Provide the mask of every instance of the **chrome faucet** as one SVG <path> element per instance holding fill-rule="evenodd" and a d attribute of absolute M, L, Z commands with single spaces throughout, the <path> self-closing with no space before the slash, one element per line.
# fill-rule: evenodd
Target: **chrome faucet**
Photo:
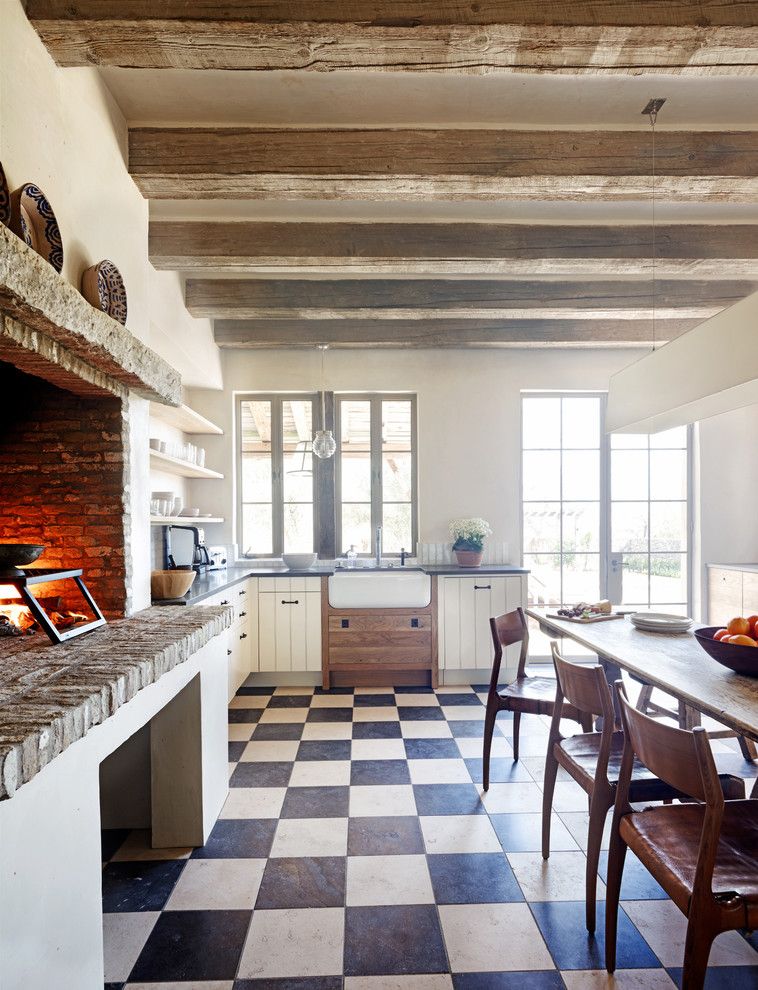
<path fill-rule="evenodd" d="M 375 560 L 377 568 L 381 566 L 382 550 L 382 526 L 378 526 L 376 530 L 375 541 Z"/>

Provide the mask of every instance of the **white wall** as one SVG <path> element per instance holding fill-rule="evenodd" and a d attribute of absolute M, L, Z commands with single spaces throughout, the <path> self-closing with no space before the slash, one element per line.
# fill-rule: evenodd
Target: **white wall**
<path fill-rule="evenodd" d="M 218 354 L 208 320 L 192 320 L 184 309 L 182 283 L 176 274 L 155 272 L 148 261 L 148 205 L 129 176 L 126 165 L 127 127 L 122 113 L 95 69 L 58 69 L 24 15 L 21 0 L 0 0 L 0 157 L 11 192 L 26 182 L 36 182 L 49 198 L 58 220 L 64 244 L 63 276 L 78 288 L 83 270 L 105 258 L 111 259 L 122 272 L 128 295 L 127 331 L 153 347 L 179 370 L 186 384 L 221 385 Z M 132 527 L 133 606 L 136 610 L 149 604 L 149 492 L 147 403 L 133 398 L 130 419 L 130 453 L 132 501 L 134 512 Z"/>
<path fill-rule="evenodd" d="M 406 391 L 418 394 L 419 494 L 419 533 L 421 541 L 447 541 L 449 519 L 463 515 L 480 515 L 491 521 L 495 539 L 509 542 L 512 561 L 520 553 L 520 393 L 522 389 L 606 389 L 610 375 L 637 356 L 636 350 L 580 350 L 542 349 L 453 350 L 337 350 L 328 352 L 326 363 L 326 388 L 341 391 Z M 224 392 L 192 391 L 190 400 L 195 407 L 225 428 L 225 436 L 204 438 L 208 466 L 227 472 L 224 481 L 193 482 L 192 503 L 226 518 L 226 524 L 206 527 L 209 542 L 225 544 L 236 541 L 233 531 L 234 491 L 231 469 L 234 462 L 233 423 L 233 391 L 315 391 L 320 385 L 319 353 L 315 350 L 251 351 L 223 350 Z"/>

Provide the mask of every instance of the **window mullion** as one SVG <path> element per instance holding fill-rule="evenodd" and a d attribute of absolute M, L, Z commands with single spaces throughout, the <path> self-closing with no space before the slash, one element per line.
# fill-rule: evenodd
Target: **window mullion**
<path fill-rule="evenodd" d="M 382 400 L 380 396 L 373 396 L 370 401 L 370 424 L 371 500 L 372 542 L 378 526 L 383 526 L 383 491 L 382 468 Z"/>
<path fill-rule="evenodd" d="M 272 465 L 272 510 L 273 556 L 281 556 L 284 551 L 283 542 L 284 519 L 283 496 L 283 446 L 284 442 L 283 433 L 283 401 L 282 397 L 277 397 L 272 403 L 271 433 L 272 441 L 271 447 Z"/>

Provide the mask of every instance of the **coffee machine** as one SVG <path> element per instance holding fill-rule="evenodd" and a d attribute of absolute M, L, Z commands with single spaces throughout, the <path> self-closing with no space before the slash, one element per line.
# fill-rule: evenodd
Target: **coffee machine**
<path fill-rule="evenodd" d="M 164 527 L 164 565 L 166 569 L 186 569 L 190 567 L 198 573 L 221 569 L 211 558 L 205 539 L 205 532 L 201 527 L 170 524 Z M 185 532 L 192 536 L 184 536 Z M 185 531 L 180 533 L 174 531 Z"/>

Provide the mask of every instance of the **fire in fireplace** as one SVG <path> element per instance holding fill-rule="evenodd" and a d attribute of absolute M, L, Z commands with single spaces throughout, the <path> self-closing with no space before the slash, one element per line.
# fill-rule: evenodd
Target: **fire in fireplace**
<path fill-rule="evenodd" d="M 63 570 L 44 568 L 17 568 L 4 573 L 0 572 L 0 637 L 34 634 L 38 629 L 44 631 L 52 643 L 60 643 L 103 625 L 106 620 L 82 579 L 82 569 Z M 60 595 L 50 594 L 50 586 L 69 579 L 73 581 L 85 603 L 87 611 L 75 611 Z M 38 595 L 31 588 L 41 590 L 44 594 Z"/>

